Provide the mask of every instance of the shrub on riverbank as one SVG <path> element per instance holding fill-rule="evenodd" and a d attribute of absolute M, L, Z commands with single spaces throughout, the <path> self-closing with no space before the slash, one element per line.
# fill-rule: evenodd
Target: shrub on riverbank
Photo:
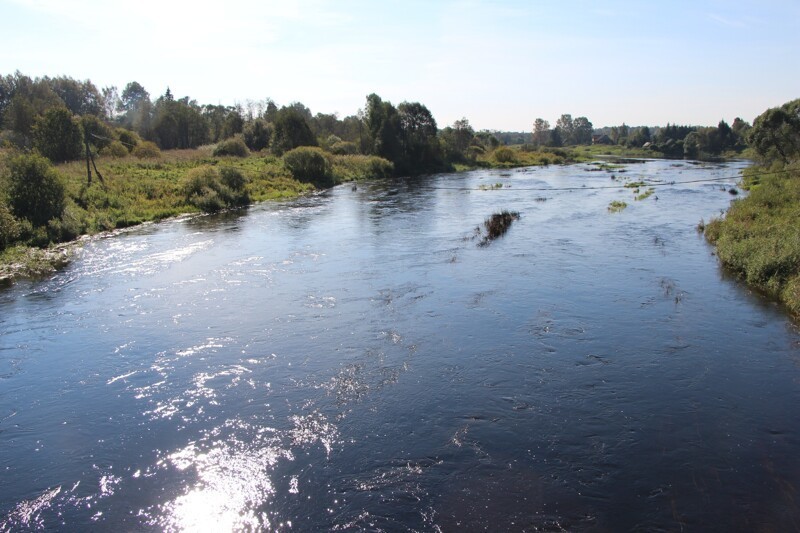
<path fill-rule="evenodd" d="M 249 154 L 249 150 L 243 138 L 239 136 L 237 136 L 219 142 L 213 151 L 213 155 L 216 157 L 226 156 L 241 157 L 245 157 Z"/>
<path fill-rule="evenodd" d="M 20 219 L 26 219 L 35 227 L 45 226 L 52 219 L 57 219 L 63 214 L 66 203 L 64 183 L 58 173 L 45 158 L 35 154 L 22 154 L 11 158 L 8 163 L 8 201 L 14 216 Z"/>
<path fill-rule="evenodd" d="M 800 216 L 800 165 L 796 163 L 790 172 L 763 176 L 757 186 L 753 187 L 748 197 L 734 201 L 724 218 L 713 220 L 705 225 L 705 236 L 709 242 L 716 245 L 719 258 L 725 266 L 752 286 L 783 301 L 793 313 L 800 314 Z"/>
<path fill-rule="evenodd" d="M 248 205 L 249 197 L 245 188 L 246 180 L 240 171 L 231 167 L 223 167 L 219 170 L 212 166 L 203 166 L 193 169 L 188 173 L 184 186 L 187 202 L 206 213 L 215 213 L 227 208 Z"/>
<path fill-rule="evenodd" d="M 394 167 L 390 161 L 376 156 L 354 155 L 335 155 L 331 157 L 332 163 L 332 172 L 336 182 L 341 182 L 354 181 L 368 179 L 379 179 L 388 178 L 393 175 Z"/>
<path fill-rule="evenodd" d="M 283 156 L 284 165 L 291 173 L 293 177 L 299 181 L 306 183 L 312 183 L 317 186 L 322 187 L 328 187 L 334 184 L 331 164 L 327 154 L 321 149 L 317 147 L 305 146 L 301 146 L 288 151 Z"/>
<path fill-rule="evenodd" d="M 135 157 L 142 159 L 156 159 L 161 157 L 161 151 L 155 143 L 148 141 L 143 141 L 139 143 L 132 149 L 131 154 Z"/>

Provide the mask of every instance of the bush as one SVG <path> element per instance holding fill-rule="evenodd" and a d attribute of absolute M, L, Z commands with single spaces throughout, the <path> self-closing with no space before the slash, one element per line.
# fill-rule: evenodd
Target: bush
<path fill-rule="evenodd" d="M 243 132 L 244 142 L 249 149 L 255 151 L 261 151 L 269 146 L 272 135 L 273 126 L 263 119 L 259 118 L 245 124 Z"/>
<path fill-rule="evenodd" d="M 62 217 L 65 207 L 65 187 L 59 175 L 47 159 L 37 154 L 26 154 L 10 158 L 8 165 L 9 179 L 9 201 L 13 214 L 18 218 L 28 219 L 34 226 L 45 226 L 49 220 Z"/>
<path fill-rule="evenodd" d="M 249 197 L 245 189 L 246 180 L 239 170 L 229 167 L 223 167 L 221 171 L 211 166 L 202 166 L 191 170 L 187 175 L 184 187 L 184 191 L 188 203 L 207 213 L 216 213 L 226 208 L 246 205 L 249 201 Z"/>
<path fill-rule="evenodd" d="M 53 162 L 62 162 L 80 159 L 83 153 L 83 136 L 79 125 L 66 108 L 51 108 L 35 122 L 33 130 L 34 145 L 39 151 L 43 155 Z"/>
<path fill-rule="evenodd" d="M 514 152 L 511 148 L 505 147 L 500 147 L 495 150 L 493 154 L 496 161 L 502 163 L 512 163 L 516 162 L 516 156 Z"/>
<path fill-rule="evenodd" d="M 148 159 L 155 159 L 161 157 L 161 151 L 155 143 L 148 141 L 142 141 L 132 150 L 131 154 L 137 158 Z"/>
<path fill-rule="evenodd" d="M 330 145 L 330 153 L 337 155 L 354 155 L 358 153 L 358 148 L 356 144 L 352 142 L 342 141 L 338 141 Z"/>
<path fill-rule="evenodd" d="M 302 146 L 293 149 L 285 153 L 283 157 L 284 164 L 291 173 L 293 177 L 299 181 L 313 184 L 320 187 L 328 187 L 333 185 L 333 178 L 331 170 L 331 164 L 323 151 L 317 147 Z"/>
<path fill-rule="evenodd" d="M 91 144 L 97 147 L 99 151 L 110 145 L 113 140 L 113 133 L 110 127 L 104 122 L 94 115 L 85 115 L 80 118 L 80 124 L 84 134 Z"/>
<path fill-rule="evenodd" d="M 122 128 L 117 128 L 115 131 L 117 139 L 127 148 L 128 152 L 132 152 L 135 147 L 141 142 L 141 139 L 137 133 L 133 131 Z"/>
<path fill-rule="evenodd" d="M 47 226 L 47 234 L 49 242 L 64 242 L 74 240 L 83 233 L 83 227 L 78 209 L 74 204 L 68 204 L 65 209 L 61 218 L 54 218 L 48 221 Z"/>
<path fill-rule="evenodd" d="M 7 205 L 0 203 L 0 251 L 1 251 L 19 239 L 22 230 L 18 221 L 13 215 L 10 208 Z"/>
<path fill-rule="evenodd" d="M 108 145 L 108 146 L 101 150 L 101 154 L 116 158 L 122 158 L 128 156 L 129 152 L 127 148 L 119 141 L 114 141 Z"/>
<path fill-rule="evenodd" d="M 237 136 L 224 140 L 218 143 L 213 152 L 214 157 L 226 156 L 245 157 L 249 155 L 249 150 L 242 137 L 237 135 Z"/>
<path fill-rule="evenodd" d="M 392 176 L 394 169 L 393 164 L 387 160 L 377 156 L 353 155 L 339 155 L 332 158 L 332 171 L 335 182 L 360 180 L 363 179 L 374 179 L 387 178 Z"/>

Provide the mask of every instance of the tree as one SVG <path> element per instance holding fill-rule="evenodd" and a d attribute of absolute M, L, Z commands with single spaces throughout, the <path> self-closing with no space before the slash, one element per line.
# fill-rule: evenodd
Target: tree
<path fill-rule="evenodd" d="M 454 122 L 453 127 L 456 144 L 456 149 L 464 153 L 474 138 L 475 133 L 469 122 L 466 118 L 463 118 Z"/>
<path fill-rule="evenodd" d="M 756 118 L 747 136 L 748 143 L 765 162 L 779 161 L 785 164 L 800 157 L 800 98 L 786 103 L 779 107 L 769 109 Z"/>
<path fill-rule="evenodd" d="M 230 109 L 225 118 L 223 125 L 223 138 L 227 138 L 232 137 L 237 134 L 242 133 L 245 121 L 243 117 L 241 108 L 237 106 Z"/>
<path fill-rule="evenodd" d="M 98 90 L 91 81 L 87 80 L 83 81 L 78 81 L 68 77 L 63 76 L 57 78 L 45 79 L 52 89 L 59 97 L 70 112 L 75 115 L 93 114 L 102 116 L 104 111 L 103 104 L 103 98 Z"/>
<path fill-rule="evenodd" d="M 534 121 L 532 139 L 532 143 L 537 146 L 542 146 L 546 145 L 549 137 L 550 124 L 548 121 L 541 118 L 538 118 Z"/>
<path fill-rule="evenodd" d="M 643 147 L 643 145 L 651 140 L 651 136 L 649 128 L 647 126 L 643 126 L 634 129 L 633 133 L 628 136 L 626 140 L 626 144 L 631 147 L 639 148 Z"/>
<path fill-rule="evenodd" d="M 123 111 L 128 112 L 136 110 L 144 100 L 149 100 L 150 96 L 143 86 L 136 81 L 132 81 L 127 84 L 120 96 L 120 106 L 119 111 Z"/>
<path fill-rule="evenodd" d="M 550 131 L 549 140 L 548 138 L 547 146 L 552 147 L 559 147 L 563 146 L 563 141 L 560 128 L 556 127 Z"/>
<path fill-rule="evenodd" d="M 368 96 L 364 119 L 368 135 L 367 143 L 368 153 L 378 155 L 396 164 L 402 158 L 402 147 L 399 140 L 401 129 L 400 117 L 395 107 L 389 102 L 383 102 L 379 96 L 373 93 Z M 398 171 L 403 170 L 398 167 Z"/>
<path fill-rule="evenodd" d="M 29 220 L 33 226 L 45 226 L 50 220 L 60 218 L 64 211 L 66 194 L 65 187 L 60 177 L 48 160 L 37 154 L 25 154 L 10 158 L 8 163 L 9 175 L 9 202 L 14 215 L 18 218 Z"/>
<path fill-rule="evenodd" d="M 417 102 L 403 102 L 398 106 L 397 111 L 400 120 L 402 156 L 400 168 L 412 174 L 430 171 L 441 165 L 442 158 L 441 150 L 437 140 L 438 127 L 434 118 L 426 106 Z"/>
<path fill-rule="evenodd" d="M 109 86 L 103 88 L 101 92 L 102 94 L 102 98 L 104 114 L 106 118 L 111 119 L 115 118 L 121 103 L 119 92 L 116 86 Z"/>
<path fill-rule="evenodd" d="M 63 107 L 58 107 L 47 110 L 44 115 L 37 120 L 33 130 L 34 144 L 41 154 L 54 162 L 63 162 L 78 159 L 82 156 L 83 137 L 80 127 L 69 111 Z"/>
<path fill-rule="evenodd" d="M 572 129 L 572 144 L 587 145 L 592 143 L 593 124 L 585 117 L 578 117 L 573 120 Z"/>
<path fill-rule="evenodd" d="M 560 118 L 557 120 L 555 129 L 558 130 L 559 135 L 563 144 L 572 144 L 573 130 L 573 126 L 574 122 L 572 116 L 569 114 L 562 114 Z"/>
<path fill-rule="evenodd" d="M 296 109 L 283 107 L 277 114 L 273 127 L 274 127 L 271 144 L 271 150 L 277 155 L 281 155 L 286 152 L 300 146 L 316 146 L 317 142 L 305 119 Z"/>
<path fill-rule="evenodd" d="M 245 125 L 243 132 L 244 141 L 249 149 L 255 151 L 263 150 L 269 146 L 272 134 L 272 125 L 262 118 L 256 118 Z"/>
<path fill-rule="evenodd" d="M 46 80 L 38 79 L 34 80 L 18 72 L 12 77 L 6 78 L 7 89 L 10 100 L 7 101 L 3 119 L 3 127 L 11 130 L 25 137 L 29 136 L 38 117 L 44 114 L 48 109 L 59 106 L 64 107 L 64 103 L 52 89 Z"/>

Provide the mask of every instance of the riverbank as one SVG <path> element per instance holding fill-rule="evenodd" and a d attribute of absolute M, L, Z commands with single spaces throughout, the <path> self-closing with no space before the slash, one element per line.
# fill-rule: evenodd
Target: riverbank
<path fill-rule="evenodd" d="M 70 242 L 41 247 L 35 245 L 47 242 L 50 233 L 40 228 L 40 233 L 0 251 L 0 282 L 7 285 L 20 278 L 35 278 L 48 275 L 69 262 L 69 250 L 76 247 L 78 238 L 201 211 L 186 194 L 186 176 L 199 167 L 233 168 L 245 178 L 245 191 L 250 203 L 292 198 L 317 190 L 313 184 L 302 182 L 295 178 L 282 159 L 272 155 L 252 154 L 246 157 L 215 157 L 213 145 L 195 149 L 165 151 L 158 158 L 144 159 L 129 156 L 121 158 L 99 157 L 96 163 L 102 179 L 94 171 L 92 184 L 88 186 L 85 161 L 78 161 L 62 164 L 55 167 L 64 182 L 67 200 L 65 212 L 57 228 L 62 240 Z M 653 153 L 646 150 L 633 150 L 617 146 L 586 146 L 529 150 L 519 146 L 498 148 L 471 161 L 455 165 L 451 170 L 457 172 L 482 168 L 510 168 L 569 164 L 594 161 L 603 156 L 628 157 L 653 157 Z M 333 182 L 338 183 L 384 177 L 391 171 L 390 163 L 379 158 L 357 155 L 329 155 Z M 0 166 L 5 158 L 0 153 Z"/>
<path fill-rule="evenodd" d="M 744 185 L 751 190 L 747 197 L 734 201 L 724 217 L 716 218 L 703 227 L 707 240 L 716 246 L 718 257 L 724 266 L 756 290 L 778 300 L 796 317 L 800 317 L 800 217 L 800 162 L 783 167 L 751 167 L 744 172 Z"/>

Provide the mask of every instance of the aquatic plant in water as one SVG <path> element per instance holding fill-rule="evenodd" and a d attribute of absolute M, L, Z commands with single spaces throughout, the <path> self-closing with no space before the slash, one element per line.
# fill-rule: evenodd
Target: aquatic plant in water
<path fill-rule="evenodd" d="M 493 214 L 483 222 L 486 232 L 486 234 L 478 246 L 487 246 L 491 241 L 500 237 L 506 233 L 514 221 L 520 219 L 520 214 L 517 212 L 511 212 L 507 210 L 503 210 L 502 212 Z"/>

